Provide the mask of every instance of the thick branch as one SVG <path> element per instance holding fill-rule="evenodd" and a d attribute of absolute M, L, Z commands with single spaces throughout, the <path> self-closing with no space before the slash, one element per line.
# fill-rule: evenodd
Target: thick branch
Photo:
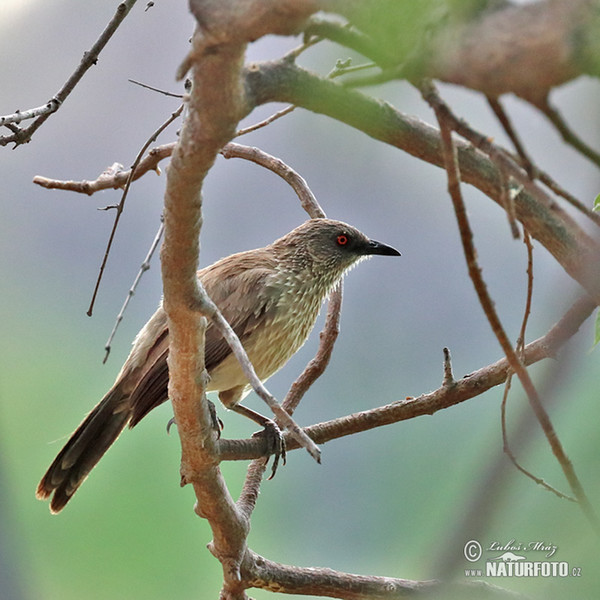
<path fill-rule="evenodd" d="M 193 87 L 188 103 L 189 112 L 173 155 L 168 173 L 165 200 L 165 240 L 160 254 L 164 289 L 164 307 L 167 314 L 170 341 L 169 360 L 169 390 L 182 447 L 182 483 L 193 483 L 197 499 L 197 512 L 208 519 L 214 535 L 213 550 L 223 563 L 227 581 L 239 580 L 238 564 L 244 549 L 248 525 L 237 510 L 218 468 L 210 418 L 202 384 L 204 369 L 204 342 L 205 320 L 194 308 L 200 300 L 197 278 L 202 199 L 201 190 L 204 179 L 214 162 L 219 150 L 233 135 L 242 110 L 243 92 L 240 76 L 244 50 L 244 45 L 223 45 L 216 51 L 208 52 L 205 46 L 206 40 L 197 33 L 193 40 L 194 68 L 192 73 Z"/>

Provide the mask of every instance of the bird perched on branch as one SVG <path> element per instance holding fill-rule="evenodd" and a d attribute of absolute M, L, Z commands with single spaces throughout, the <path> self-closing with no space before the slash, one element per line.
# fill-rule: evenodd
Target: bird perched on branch
<path fill-rule="evenodd" d="M 266 247 L 230 255 L 199 271 L 198 276 L 205 289 L 239 337 L 259 378 L 264 381 L 280 369 L 304 343 L 315 323 L 321 304 L 349 267 L 371 255 L 400 255 L 394 248 L 370 239 L 356 229 L 340 221 L 321 218 L 308 221 Z M 169 340 L 166 314 L 161 305 L 137 336 L 130 353 L 112 387 L 76 430 L 50 466 L 37 488 L 37 498 L 46 499 L 53 495 L 49 508 L 54 514 L 62 510 L 96 464 L 126 426 L 133 427 L 150 411 L 168 399 L 168 365 Z M 209 324 L 205 335 L 205 366 L 210 378 L 206 387 L 207 391 L 217 391 L 224 406 L 250 418 L 264 427 L 269 419 L 239 404 L 249 387 L 246 377 L 227 343 L 215 327 Z"/>

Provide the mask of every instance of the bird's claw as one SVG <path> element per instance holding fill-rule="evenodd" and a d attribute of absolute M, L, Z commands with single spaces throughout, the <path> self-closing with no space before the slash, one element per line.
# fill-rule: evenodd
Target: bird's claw
<path fill-rule="evenodd" d="M 285 440 L 282 432 L 278 425 L 273 420 L 267 420 L 264 425 L 264 430 L 254 433 L 252 437 L 264 437 L 266 441 L 266 452 L 267 460 L 271 453 L 274 457 L 270 476 L 268 478 L 269 481 L 275 476 L 280 460 L 284 466 L 286 463 L 286 449 Z"/>
<path fill-rule="evenodd" d="M 212 428 L 216 431 L 217 435 L 217 439 L 220 439 L 221 435 L 224 425 L 222 421 L 218 416 L 216 412 L 216 408 L 213 402 L 208 401 L 209 411 L 211 420 Z M 173 416 L 167 423 L 167 434 L 169 434 L 171 427 L 175 424 L 176 426 L 176 421 Z"/>

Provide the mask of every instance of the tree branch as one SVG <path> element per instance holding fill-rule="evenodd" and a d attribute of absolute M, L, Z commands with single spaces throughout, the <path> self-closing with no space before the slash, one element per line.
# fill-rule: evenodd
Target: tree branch
<path fill-rule="evenodd" d="M 357 575 L 326 568 L 304 568 L 280 564 L 266 559 L 249 550 L 246 554 L 242 567 L 242 577 L 250 582 L 252 586 L 282 593 L 321 596 L 352 600 L 400 600 L 408 598 L 441 598 L 448 594 L 456 593 L 458 598 L 481 600 L 496 598 L 524 598 L 521 594 L 505 590 L 484 582 L 452 583 L 436 581 L 419 581 L 386 577 Z"/>
<path fill-rule="evenodd" d="M 319 445 L 331 440 L 421 416 L 430 415 L 483 394 L 490 389 L 505 382 L 511 369 L 508 359 L 504 358 L 455 381 L 451 386 L 443 385 L 435 391 L 416 397 L 408 397 L 404 400 L 396 401 L 384 406 L 334 419 L 305 428 L 306 433 Z M 594 300 L 588 296 L 584 296 L 574 303 L 564 316 L 543 336 L 527 345 L 523 352 L 523 364 L 527 366 L 548 358 L 554 358 L 562 345 L 572 337 L 597 306 Z M 218 443 L 220 460 L 246 460 L 260 457 L 262 449 L 260 441 L 251 439 L 241 440 L 219 439 Z M 286 441 L 288 450 L 292 450 L 298 447 L 289 437 Z"/>
<path fill-rule="evenodd" d="M 197 499 L 196 512 L 207 519 L 213 532 L 212 550 L 223 565 L 225 581 L 233 599 L 239 586 L 239 563 L 244 552 L 248 523 L 236 508 L 220 473 L 209 412 L 204 396 L 204 348 L 205 318 L 194 308 L 201 304 L 197 276 L 199 253 L 199 236 L 202 220 L 202 184 L 220 149 L 235 134 L 235 128 L 243 111 L 244 95 L 240 73 L 245 48 L 244 44 L 223 44 L 217 49 L 208 47 L 211 41 L 197 31 L 192 40 L 193 82 L 188 104 L 189 112 L 173 154 L 167 176 L 164 219 L 165 223 L 164 243 L 161 250 L 161 261 L 164 291 L 164 308 L 167 315 L 170 342 L 169 357 L 169 391 L 182 448 L 181 473 L 183 483 L 192 483 Z"/>
<path fill-rule="evenodd" d="M 99 55 L 132 8 L 137 0 L 123 0 L 118 6 L 115 14 L 101 35 L 89 51 L 85 52 L 79 66 L 53 98 L 48 101 L 44 106 L 26 111 L 19 111 L 12 115 L 0 117 L 0 125 L 12 124 L 13 134 L 0 137 L 0 146 L 4 146 L 10 143 L 15 143 L 15 147 L 30 141 L 33 134 L 48 118 L 52 114 L 57 111 L 82 78 L 89 68 L 97 63 Z M 13 126 L 17 123 L 29 118 L 35 118 L 31 125 L 24 129 Z"/>
<path fill-rule="evenodd" d="M 280 61 L 250 65 L 247 70 L 246 79 L 252 103 L 256 105 L 274 101 L 289 102 L 317 113 L 324 114 L 365 132 L 369 136 L 399 148 L 416 157 L 437 166 L 443 166 L 439 131 L 417 119 L 403 114 L 388 104 L 373 99 L 355 90 L 348 90 L 333 82 L 320 78 L 289 62 Z M 515 165 L 504 151 L 487 140 L 501 160 L 505 160 L 508 169 L 527 185 L 514 199 L 516 216 L 528 230 L 554 257 L 568 274 L 581 284 L 600 304 L 600 245 L 585 232 L 574 219 L 555 202 L 546 192 L 528 180 L 525 172 Z M 494 161 L 469 143 L 457 139 L 456 146 L 462 180 L 474 186 L 502 206 L 503 175 Z M 486 139 L 482 135 L 481 144 Z"/>

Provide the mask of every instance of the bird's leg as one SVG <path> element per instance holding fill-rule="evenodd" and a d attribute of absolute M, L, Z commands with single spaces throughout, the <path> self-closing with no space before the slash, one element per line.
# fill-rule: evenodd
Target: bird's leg
<path fill-rule="evenodd" d="M 264 436 L 267 442 L 267 456 L 273 453 L 274 457 L 271 474 L 268 478 L 269 480 L 274 477 L 281 459 L 283 465 L 286 465 L 286 453 L 285 440 L 279 426 L 272 420 L 240 404 L 235 404 L 228 407 L 232 410 L 252 420 L 264 428 L 263 431 L 257 432 L 252 437 Z"/>

